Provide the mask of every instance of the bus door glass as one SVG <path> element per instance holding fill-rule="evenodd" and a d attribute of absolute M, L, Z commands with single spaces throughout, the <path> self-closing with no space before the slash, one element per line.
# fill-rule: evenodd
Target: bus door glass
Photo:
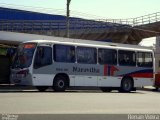
<path fill-rule="evenodd" d="M 34 63 L 34 67 L 35 69 L 48 65 L 52 64 L 52 48 L 47 46 L 38 46 L 37 49 L 35 58 Z"/>
<path fill-rule="evenodd" d="M 37 49 L 34 61 L 33 78 L 33 84 L 36 86 L 47 86 L 51 85 L 53 81 L 53 77 L 51 73 L 51 70 L 47 67 L 52 64 L 52 48 L 48 46 L 38 46 Z"/>

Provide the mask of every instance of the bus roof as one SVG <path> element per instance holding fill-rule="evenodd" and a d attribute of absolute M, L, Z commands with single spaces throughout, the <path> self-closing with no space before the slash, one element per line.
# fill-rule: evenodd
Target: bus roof
<path fill-rule="evenodd" d="M 151 47 L 146 47 L 138 45 L 122 44 L 118 43 L 106 42 L 97 41 L 89 40 L 73 39 L 71 38 L 55 37 L 54 40 L 33 40 L 25 42 L 23 43 L 32 42 L 33 42 L 41 44 L 46 44 L 44 43 L 51 44 L 57 43 L 64 44 L 72 45 L 76 45 L 79 46 L 77 45 L 85 46 L 96 47 L 100 48 L 98 47 L 102 48 L 101 47 L 118 49 L 133 50 L 148 51 L 153 51 L 153 48 Z"/>

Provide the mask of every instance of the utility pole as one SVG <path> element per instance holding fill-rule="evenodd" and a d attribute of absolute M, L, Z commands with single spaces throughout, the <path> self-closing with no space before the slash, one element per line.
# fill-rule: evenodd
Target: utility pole
<path fill-rule="evenodd" d="M 67 11 L 66 24 L 66 32 L 68 39 L 70 36 L 69 30 L 70 28 L 69 29 L 70 25 L 69 19 L 70 15 L 70 12 L 69 7 L 71 0 L 67 0 L 67 9 L 66 13 Z"/>

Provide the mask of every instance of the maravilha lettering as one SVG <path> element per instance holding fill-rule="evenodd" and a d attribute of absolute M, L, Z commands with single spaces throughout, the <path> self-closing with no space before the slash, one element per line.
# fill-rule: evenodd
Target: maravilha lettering
<path fill-rule="evenodd" d="M 73 67 L 73 72 L 86 72 L 95 73 L 99 73 L 99 69 L 93 68 L 95 67 L 87 68 L 83 68 L 77 67 Z"/>

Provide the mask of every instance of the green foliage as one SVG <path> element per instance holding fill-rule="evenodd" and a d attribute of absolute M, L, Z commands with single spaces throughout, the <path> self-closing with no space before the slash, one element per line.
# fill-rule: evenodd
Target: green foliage
<path fill-rule="evenodd" d="M 7 48 L 0 48 L 0 55 L 6 55 L 7 53 Z"/>

